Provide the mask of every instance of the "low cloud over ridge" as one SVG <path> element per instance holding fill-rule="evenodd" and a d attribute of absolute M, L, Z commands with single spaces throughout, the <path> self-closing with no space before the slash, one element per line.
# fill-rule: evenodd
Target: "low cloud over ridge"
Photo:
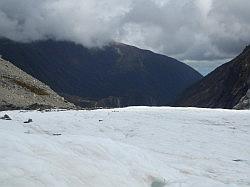
<path fill-rule="evenodd" d="M 143 0 L 69 0 L 0 0 L 0 36 L 20 41 L 30 41 L 50 38 L 58 40 L 68 40 L 83 44 L 88 47 L 102 46 L 111 41 L 116 41 L 128 43 L 139 47 L 146 48 L 172 56 L 182 60 L 212 60 L 230 58 L 234 56 L 242 50 L 250 41 L 250 0 Z"/>

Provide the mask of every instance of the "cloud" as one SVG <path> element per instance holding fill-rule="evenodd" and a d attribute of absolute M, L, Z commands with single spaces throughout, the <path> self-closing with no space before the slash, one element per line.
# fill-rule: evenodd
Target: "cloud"
<path fill-rule="evenodd" d="M 0 3 L 0 35 L 16 40 L 26 41 L 43 39 L 48 38 L 52 38 L 60 40 L 69 40 L 84 44 L 84 45 L 89 47 L 102 45 L 107 42 L 113 39 L 119 25 L 119 20 L 120 18 L 128 8 L 128 3 L 119 3 L 114 0 L 103 0 L 102 2 L 90 0 L 35 0 L 2 0 Z"/>
<path fill-rule="evenodd" d="M 250 0 L 144 0 L 69 0 L 0 0 L 0 36 L 20 41 L 30 41 L 50 38 L 58 40 L 68 40 L 83 44 L 88 47 L 102 46 L 111 41 L 116 41 L 128 43 L 139 47 L 146 48 L 172 56 L 182 60 L 209 60 L 209 61 L 233 57 L 243 49 L 250 41 L 250 13 L 249 9 L 250 5 Z"/>

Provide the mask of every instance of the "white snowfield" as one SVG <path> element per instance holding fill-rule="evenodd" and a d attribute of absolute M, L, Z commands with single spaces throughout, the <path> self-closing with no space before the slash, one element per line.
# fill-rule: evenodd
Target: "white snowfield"
<path fill-rule="evenodd" d="M 243 111 L 208 109 L 184 108 L 154 107 L 131 107 L 122 109 L 106 109 L 90 111 L 55 111 L 49 112 L 25 111 L 0 112 L 0 117 L 7 113 L 13 121 L 0 120 L 0 187 L 12 186 L 35 187 L 43 186 L 54 187 L 160 187 L 166 186 L 181 187 L 221 187 L 250 186 L 250 111 Z M 32 123 L 22 123 L 30 118 L 34 119 Z"/>

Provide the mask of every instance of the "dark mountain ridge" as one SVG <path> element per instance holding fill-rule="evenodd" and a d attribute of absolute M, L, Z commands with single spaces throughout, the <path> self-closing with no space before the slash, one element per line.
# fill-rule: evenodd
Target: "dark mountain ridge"
<path fill-rule="evenodd" d="M 177 106 L 184 106 L 210 108 L 221 108 L 230 109 L 235 108 L 241 109 L 241 107 L 235 107 L 239 104 L 240 100 L 246 100 L 243 102 L 246 102 L 249 94 L 247 94 L 250 88 L 250 46 L 247 46 L 241 54 L 231 61 L 219 67 L 205 77 L 203 79 L 186 90 L 177 102 Z"/>
<path fill-rule="evenodd" d="M 65 41 L 56 41 L 50 40 L 27 43 L 16 42 L 6 39 L 0 39 L 0 54 L 15 65 L 48 85 L 57 92 L 64 96 L 70 101 L 82 106 L 91 106 L 120 107 L 134 105 L 148 105 L 152 106 L 169 105 L 173 104 L 180 93 L 185 89 L 201 79 L 201 75 L 190 67 L 172 58 L 145 50 L 119 43 L 114 43 L 102 48 L 96 48 L 90 49 L 74 43 Z"/>

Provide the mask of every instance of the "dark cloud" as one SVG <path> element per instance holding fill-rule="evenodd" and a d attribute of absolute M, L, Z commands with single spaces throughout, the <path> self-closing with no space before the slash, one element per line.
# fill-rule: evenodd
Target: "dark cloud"
<path fill-rule="evenodd" d="M 16 40 L 23 41 L 27 41 L 51 38 L 59 40 L 70 40 L 84 45 L 89 47 L 106 45 L 105 44 L 114 40 L 134 45 L 139 47 L 146 48 L 172 56 L 182 60 L 205 60 L 212 61 L 220 59 L 231 58 L 241 51 L 250 41 L 250 0 L 143 0 L 69 0 L 0 0 L 0 36 L 7 37 Z"/>

